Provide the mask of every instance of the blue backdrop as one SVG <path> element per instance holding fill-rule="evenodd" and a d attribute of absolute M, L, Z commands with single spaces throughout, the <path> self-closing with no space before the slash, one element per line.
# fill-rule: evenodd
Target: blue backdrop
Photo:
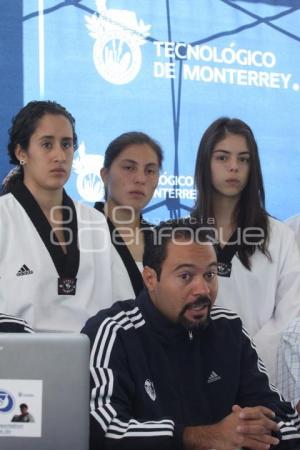
<path fill-rule="evenodd" d="M 272 215 L 284 219 L 300 211 L 300 128 L 299 124 L 300 76 L 300 1 L 178 0 L 85 0 L 79 1 L 31 0 L 0 3 L 1 56 L 1 177 L 9 170 L 5 150 L 8 123 L 14 111 L 32 99 L 53 99 L 65 105 L 76 117 L 80 146 L 74 160 L 73 172 L 67 186 L 70 196 L 91 203 L 100 198 L 103 192 L 99 171 L 107 144 L 120 133 L 130 130 L 143 130 L 163 144 L 165 161 L 159 184 L 146 216 L 153 221 L 178 215 L 185 215 L 194 202 L 193 175 L 196 151 L 202 133 L 213 120 L 222 115 L 238 117 L 249 123 L 255 133 L 259 146 L 266 190 L 267 208 Z"/>

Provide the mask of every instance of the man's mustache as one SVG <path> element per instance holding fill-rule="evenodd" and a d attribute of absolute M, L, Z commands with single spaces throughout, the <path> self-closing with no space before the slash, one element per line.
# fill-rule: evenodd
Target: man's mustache
<path fill-rule="evenodd" d="M 194 301 L 189 303 L 184 306 L 181 312 L 181 314 L 184 314 L 188 309 L 192 309 L 195 307 L 201 307 L 208 306 L 209 310 L 211 308 L 212 304 L 212 303 L 209 297 L 207 296 L 200 296 Z"/>

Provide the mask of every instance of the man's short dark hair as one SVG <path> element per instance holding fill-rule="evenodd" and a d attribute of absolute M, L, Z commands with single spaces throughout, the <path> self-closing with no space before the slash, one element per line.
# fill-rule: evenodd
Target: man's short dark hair
<path fill-rule="evenodd" d="M 28 409 L 28 405 L 24 403 L 22 403 L 19 405 L 20 409 L 24 408 Z"/>
<path fill-rule="evenodd" d="M 160 279 L 162 265 L 167 256 L 167 246 L 169 242 L 184 241 L 200 243 L 209 243 L 214 244 L 215 240 L 215 236 L 211 227 L 205 226 L 194 218 L 180 218 L 182 219 L 170 220 L 162 222 L 151 230 L 151 232 L 145 234 L 145 243 L 143 259 L 143 265 L 148 266 L 155 270 L 158 280 Z"/>

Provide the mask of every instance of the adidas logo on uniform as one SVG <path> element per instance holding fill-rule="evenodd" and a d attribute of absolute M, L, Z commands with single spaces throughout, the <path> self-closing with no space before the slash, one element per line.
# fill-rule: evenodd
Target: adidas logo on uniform
<path fill-rule="evenodd" d="M 216 372 L 212 371 L 208 378 L 207 382 L 208 384 L 211 383 L 215 382 L 221 379 L 221 378 Z"/>
<path fill-rule="evenodd" d="M 33 271 L 28 268 L 29 267 L 24 264 L 23 265 L 19 270 L 16 275 L 17 276 L 21 276 L 33 274 Z"/>

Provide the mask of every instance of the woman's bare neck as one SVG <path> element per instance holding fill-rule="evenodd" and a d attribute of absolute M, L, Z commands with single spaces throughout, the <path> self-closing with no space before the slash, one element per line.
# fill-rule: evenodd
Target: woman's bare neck
<path fill-rule="evenodd" d="M 136 228 L 140 226 L 140 213 L 135 211 L 132 207 L 122 207 L 109 200 L 104 204 L 104 211 L 105 215 L 109 218 L 116 228 L 123 227 L 127 227 L 132 229 Z"/>

